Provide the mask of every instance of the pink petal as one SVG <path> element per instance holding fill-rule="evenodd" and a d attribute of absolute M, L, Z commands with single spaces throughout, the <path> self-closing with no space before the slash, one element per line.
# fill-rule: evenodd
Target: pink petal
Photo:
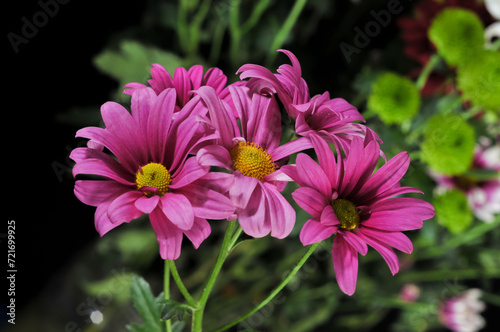
<path fill-rule="evenodd" d="M 243 208 L 237 208 L 236 213 L 240 226 L 245 233 L 253 237 L 258 238 L 265 236 L 271 231 L 271 226 L 269 218 L 266 213 L 266 197 L 259 182 L 257 186 L 253 191 L 247 205 Z"/>
<path fill-rule="evenodd" d="M 433 217 L 435 213 L 434 208 L 431 204 L 421 199 L 408 197 L 397 197 L 389 199 L 380 200 L 370 205 L 370 209 L 372 212 L 378 212 L 387 211 L 398 212 L 403 215 L 408 214 L 420 219 L 425 220 L 429 219 Z"/>
<path fill-rule="evenodd" d="M 82 152 L 86 155 L 85 159 L 80 159 L 80 161 L 76 163 L 72 170 L 73 174 L 75 177 L 80 174 L 97 175 L 116 181 L 124 185 L 135 186 L 135 181 L 132 183 L 133 177 L 130 173 L 124 171 L 122 167 L 110 156 L 103 152 L 92 149 L 83 148 L 79 148 L 72 151 L 70 157 L 75 158 L 75 154 Z"/>
<path fill-rule="evenodd" d="M 74 191 L 75 195 L 79 200 L 85 204 L 92 206 L 97 206 L 102 203 L 108 200 L 112 197 L 117 197 L 122 194 L 130 190 L 130 188 L 119 183 L 114 181 L 100 180 L 95 181 L 93 180 L 79 180 L 75 182 Z"/>
<path fill-rule="evenodd" d="M 196 157 L 200 165 L 205 166 L 214 166 L 221 167 L 228 170 L 232 170 L 232 161 L 228 150 L 224 147 L 220 145 L 210 145 L 200 149 L 197 153 Z"/>
<path fill-rule="evenodd" d="M 332 189 L 330 186 L 330 182 L 328 178 L 322 168 L 309 156 L 302 153 L 297 156 L 296 163 L 297 171 L 299 176 L 301 180 L 301 186 L 305 186 L 316 189 L 319 192 L 325 197 L 331 197 L 332 193 Z"/>
<path fill-rule="evenodd" d="M 209 224 L 205 219 L 201 218 L 195 218 L 194 223 L 192 228 L 183 232 L 192 243 L 195 249 L 198 249 L 202 242 L 209 236 L 211 232 L 211 228 Z"/>
<path fill-rule="evenodd" d="M 391 248 L 387 245 L 376 239 L 366 236 L 362 232 L 358 235 L 377 251 L 379 252 L 384 259 L 388 265 L 391 271 L 392 275 L 394 275 L 398 272 L 399 268 L 399 264 L 397 256 Z"/>
<path fill-rule="evenodd" d="M 101 114 L 107 130 L 117 137 L 121 142 L 127 144 L 122 147 L 130 152 L 140 164 L 146 164 L 148 161 L 147 149 L 143 149 L 147 144 L 145 137 L 141 132 L 138 124 L 132 116 L 124 107 L 117 103 L 113 102 L 106 102 L 101 107 Z M 135 91 L 133 96 L 139 94 L 148 89 L 141 89 Z M 149 108 L 149 105 L 142 106 Z M 143 108 L 142 112 L 147 112 Z"/>
<path fill-rule="evenodd" d="M 362 240 L 357 234 L 358 232 L 346 230 L 339 230 L 337 235 L 341 235 L 346 242 L 359 253 L 363 256 L 367 254 L 368 248 L 365 241 Z"/>
<path fill-rule="evenodd" d="M 259 184 L 259 180 L 255 178 L 245 176 L 239 172 L 237 170 L 234 174 L 234 183 L 229 191 L 229 195 L 235 207 L 245 209 L 255 191 Z"/>
<path fill-rule="evenodd" d="M 106 233 L 125 222 L 127 221 L 112 223 L 108 216 L 108 208 L 112 201 L 106 201 L 99 205 L 96 209 L 94 217 L 95 223 L 95 227 L 98 232 L 101 236 L 105 235 Z"/>
<path fill-rule="evenodd" d="M 191 203 L 193 212 L 196 217 L 208 219 L 225 219 L 229 217 L 233 214 L 235 209 L 230 199 L 216 190 L 211 189 L 209 185 L 205 186 L 197 184 L 191 184 L 175 192 L 182 194 L 189 199 L 190 203 Z"/>
<path fill-rule="evenodd" d="M 290 204 L 277 189 L 275 186 L 269 183 L 263 183 L 262 187 L 264 195 L 266 196 L 268 212 L 271 226 L 271 236 L 280 239 L 282 239 L 290 234 L 295 224 L 296 216 L 295 210 L 293 208 Z"/>
<path fill-rule="evenodd" d="M 160 93 L 149 115 L 147 123 L 147 135 L 149 147 L 152 155 L 153 161 L 163 163 L 165 162 L 164 158 L 165 150 L 167 143 L 167 138 L 175 109 L 176 95 L 175 89 L 168 88 Z"/>
<path fill-rule="evenodd" d="M 135 207 L 135 201 L 140 198 L 143 197 L 143 193 L 136 191 L 129 191 L 119 196 L 111 202 L 108 208 L 108 216 L 112 223 L 119 223 L 128 222 L 139 217 L 144 213 Z"/>
<path fill-rule="evenodd" d="M 174 72 L 174 80 L 173 78 L 175 88 L 177 92 L 178 105 L 183 106 L 189 101 L 188 93 L 192 90 L 191 82 L 189 78 L 188 74 L 185 68 L 181 67 L 177 67 Z"/>
<path fill-rule="evenodd" d="M 203 66 L 201 65 L 193 65 L 188 71 L 189 80 L 191 83 L 191 89 L 194 90 L 198 89 L 201 85 L 201 84 L 203 77 Z"/>
<path fill-rule="evenodd" d="M 341 235 L 338 235 L 334 238 L 332 250 L 332 256 L 334 269 L 337 281 L 340 288 L 346 295 L 351 295 L 355 292 L 358 270 L 358 254 L 356 250 L 349 245 Z"/>
<path fill-rule="evenodd" d="M 189 230 L 193 226 L 194 220 L 194 214 L 192 206 L 188 199 L 184 195 L 168 192 L 161 198 L 161 209 L 167 218 L 177 227 L 183 230 Z"/>
<path fill-rule="evenodd" d="M 200 166 L 200 165 L 195 157 L 189 157 L 185 162 L 182 168 L 178 169 L 176 173 L 173 174 L 172 179 L 172 184 L 168 187 L 172 189 L 177 189 L 187 185 L 199 179 L 208 173 L 210 167 L 206 166 Z"/>
<path fill-rule="evenodd" d="M 155 195 L 149 198 L 145 196 L 141 197 L 136 200 L 134 204 L 137 209 L 144 213 L 148 214 L 156 208 L 160 199 L 159 195 Z"/>
<path fill-rule="evenodd" d="M 235 130 L 233 124 L 233 120 L 231 119 L 232 113 L 226 109 L 221 101 L 216 94 L 214 89 L 208 86 L 204 86 L 199 88 L 196 92 L 201 98 L 206 105 L 208 109 L 212 123 L 220 135 L 220 144 L 227 148 L 232 147 L 232 140 L 235 136 Z"/>
<path fill-rule="evenodd" d="M 373 228 L 380 230 L 391 231 L 406 231 L 411 230 L 420 229 L 423 225 L 422 219 L 417 216 L 413 216 L 392 211 L 387 211 L 383 212 L 373 212 L 367 220 L 362 221 L 361 225 L 364 227 L 368 227 Z"/>
<path fill-rule="evenodd" d="M 313 219 L 309 219 L 302 228 L 300 232 L 300 240 L 303 245 L 308 245 L 322 241 L 332 236 L 337 230 L 337 228 L 324 225 L 321 223 Z"/>
<path fill-rule="evenodd" d="M 320 222 L 325 225 L 328 226 L 335 226 L 340 224 L 337 217 L 331 204 L 329 204 L 324 207 L 320 217 Z"/>
<path fill-rule="evenodd" d="M 398 187 L 400 180 L 406 172 L 410 162 L 410 159 L 407 152 L 401 152 L 391 159 L 374 173 L 359 190 L 360 194 L 358 197 L 361 200 L 369 199 L 374 196 L 382 193 L 392 188 L 397 185 Z"/>
<path fill-rule="evenodd" d="M 164 214 L 160 209 L 155 209 L 149 214 L 152 227 L 157 237 L 159 243 L 160 255 L 162 259 L 175 260 L 180 256 L 183 236 L 183 232 L 170 221 Z"/>
<path fill-rule="evenodd" d="M 325 140 L 318 135 L 314 134 L 309 136 L 311 140 L 312 145 L 315 151 L 318 158 L 318 162 L 321 167 L 325 173 L 329 181 L 331 188 L 337 188 L 337 166 L 335 158 L 333 152 Z"/>
<path fill-rule="evenodd" d="M 364 227 L 360 227 L 359 231 L 370 238 L 377 239 L 382 242 L 403 252 L 410 254 L 413 250 L 413 246 L 411 240 L 404 234 L 400 232 L 393 232 L 381 231 L 368 228 Z"/>
<path fill-rule="evenodd" d="M 315 189 L 307 187 L 299 187 L 291 194 L 296 203 L 314 218 L 314 219 L 319 220 L 325 206 L 329 205 L 329 203 L 324 195 L 320 193 Z M 333 213 L 333 207 L 332 210 Z"/>
<path fill-rule="evenodd" d="M 132 95 L 131 102 L 131 111 L 132 117 L 136 122 L 138 126 L 139 130 L 145 132 L 147 128 L 148 119 L 155 103 L 157 98 L 157 96 L 153 89 L 149 88 L 135 90 Z"/>
<path fill-rule="evenodd" d="M 289 156 L 292 154 L 312 148 L 312 145 L 310 139 L 305 137 L 300 137 L 300 138 L 293 140 L 282 145 L 278 147 L 272 151 L 267 151 L 272 155 L 274 162 L 284 158 Z"/>

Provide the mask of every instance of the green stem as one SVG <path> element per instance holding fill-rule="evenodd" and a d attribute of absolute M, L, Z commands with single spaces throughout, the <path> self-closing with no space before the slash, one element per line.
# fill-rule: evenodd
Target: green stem
<path fill-rule="evenodd" d="M 202 332 L 202 327 L 203 315 L 205 307 L 216 280 L 221 270 L 222 266 L 228 255 L 230 251 L 233 240 L 233 232 L 237 221 L 233 220 L 228 222 L 227 229 L 222 243 L 218 258 L 214 267 L 211 275 L 204 289 L 200 299 L 198 302 L 198 307 L 193 311 L 192 326 L 192 332 Z"/>
<path fill-rule="evenodd" d="M 418 90 L 422 90 L 428 78 L 432 71 L 436 66 L 439 62 L 441 58 L 438 54 L 434 54 L 430 59 L 422 71 L 416 82 L 416 86 Z"/>
<path fill-rule="evenodd" d="M 296 22 L 299 16 L 307 2 L 307 0 L 296 0 L 293 7 L 281 28 L 276 35 L 271 46 L 270 51 L 266 60 L 266 66 L 269 67 L 271 66 L 276 56 L 276 51 L 282 46 Z"/>
<path fill-rule="evenodd" d="M 168 263 L 172 277 L 176 283 L 179 290 L 182 294 L 188 303 L 191 307 L 196 308 L 198 304 L 197 304 L 196 300 L 192 297 L 183 283 L 181 278 L 180 277 L 174 261 L 168 261 Z"/>
<path fill-rule="evenodd" d="M 169 260 L 165 260 L 164 269 L 164 298 L 165 300 L 169 300 L 170 296 L 170 277 Z M 165 321 L 166 327 L 166 332 L 172 332 L 171 320 L 169 319 Z"/>
<path fill-rule="evenodd" d="M 272 291 L 266 299 L 265 299 L 258 305 L 249 311 L 245 314 L 225 325 L 215 331 L 216 332 L 222 332 L 244 320 L 258 311 L 270 302 L 290 281 L 297 273 L 314 251 L 321 242 L 319 242 L 310 246 L 306 253 L 302 257 L 299 261 L 295 266 L 276 288 Z"/>

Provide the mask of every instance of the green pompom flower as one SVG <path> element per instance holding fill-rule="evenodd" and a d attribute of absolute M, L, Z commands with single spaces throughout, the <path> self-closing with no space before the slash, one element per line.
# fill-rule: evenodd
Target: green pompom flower
<path fill-rule="evenodd" d="M 418 112 L 420 105 L 420 96 L 418 90 L 413 82 L 406 78 L 396 74 L 387 72 L 379 76 L 373 84 L 367 105 L 369 109 L 375 112 L 384 123 L 388 124 L 397 123 L 401 123 L 407 120 L 411 120 Z"/>
<path fill-rule="evenodd" d="M 451 233 L 456 234 L 461 233 L 470 226 L 473 220 L 473 212 L 464 193 L 457 190 L 449 190 L 435 198 L 433 202 L 435 209 L 437 221 L 439 224 L 447 228 Z"/>
<path fill-rule="evenodd" d="M 475 135 L 474 128 L 467 123 L 463 118 L 455 114 L 447 115 L 435 115 L 427 121 L 422 144 L 421 143 L 422 160 L 428 164 L 430 168 L 441 174 L 448 175 L 455 175 L 460 174 L 467 170 L 473 159 L 475 143 Z"/>
<path fill-rule="evenodd" d="M 465 65 L 459 67 L 457 73 L 457 79 L 458 87 L 462 92 L 463 99 L 470 101 L 474 107 L 480 107 L 487 111 L 500 113 L 500 53 L 496 51 L 485 50 L 477 54 L 474 61 L 471 61 Z"/>
<path fill-rule="evenodd" d="M 465 9 L 457 8 L 447 8 L 440 12 L 433 21 L 428 31 L 429 37 L 436 47 L 438 52 L 446 61 L 450 65 L 454 66 L 468 61 L 479 50 L 484 49 L 484 27 L 479 17 L 473 12 Z"/>

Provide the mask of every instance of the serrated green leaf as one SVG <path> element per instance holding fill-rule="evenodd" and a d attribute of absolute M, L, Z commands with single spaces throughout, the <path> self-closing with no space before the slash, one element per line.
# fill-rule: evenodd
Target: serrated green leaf
<path fill-rule="evenodd" d="M 131 291 L 131 296 L 134 306 L 139 313 L 143 320 L 143 325 L 140 327 L 133 324 L 131 326 L 136 329 L 135 331 L 162 332 L 162 322 L 160 318 L 160 308 L 157 301 L 153 295 L 149 283 L 143 278 L 139 276 L 135 276 L 132 278 Z M 136 330 L 141 327 L 143 329 Z"/>

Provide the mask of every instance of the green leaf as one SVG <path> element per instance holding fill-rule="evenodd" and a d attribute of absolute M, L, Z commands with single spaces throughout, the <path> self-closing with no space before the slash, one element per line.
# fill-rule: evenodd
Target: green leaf
<path fill-rule="evenodd" d="M 176 67 L 181 67 L 183 63 L 180 57 L 173 53 L 162 50 L 155 47 L 146 46 L 136 41 L 125 40 L 120 43 L 118 51 L 108 49 L 97 55 L 94 59 L 95 66 L 101 71 L 117 80 L 121 86 L 131 82 L 145 83 L 150 76 L 150 68 L 153 63 L 157 63 L 165 67 L 172 74 Z"/>
<path fill-rule="evenodd" d="M 149 284 L 145 279 L 139 276 L 132 277 L 131 292 L 131 296 L 134 306 L 139 313 L 143 320 L 143 326 L 134 323 L 127 326 L 128 330 L 134 332 L 142 331 L 153 332 L 162 332 L 163 325 L 160 316 L 160 307 L 157 301 L 153 295 Z"/>
<path fill-rule="evenodd" d="M 185 314 L 191 314 L 191 308 L 189 306 L 170 299 L 163 299 L 159 301 L 161 314 L 161 319 L 165 321 L 170 319 L 175 316 L 178 320 L 182 320 Z"/>

